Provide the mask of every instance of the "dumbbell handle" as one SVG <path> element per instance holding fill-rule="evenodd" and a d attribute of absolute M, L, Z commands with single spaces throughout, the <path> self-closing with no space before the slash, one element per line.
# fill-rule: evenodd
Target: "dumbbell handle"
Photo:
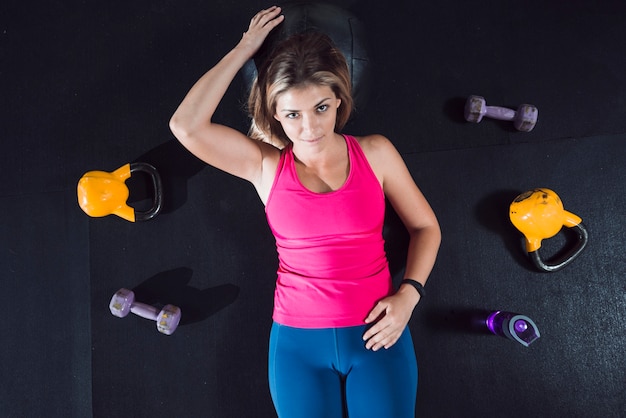
<path fill-rule="evenodd" d="M 130 309 L 131 312 L 143 318 L 151 320 L 156 321 L 160 310 L 153 306 L 138 302 L 133 302 L 133 303 Z"/>
<path fill-rule="evenodd" d="M 509 121 L 514 120 L 517 112 L 511 109 L 497 106 L 486 106 L 486 116 L 494 119 L 501 120 Z"/>

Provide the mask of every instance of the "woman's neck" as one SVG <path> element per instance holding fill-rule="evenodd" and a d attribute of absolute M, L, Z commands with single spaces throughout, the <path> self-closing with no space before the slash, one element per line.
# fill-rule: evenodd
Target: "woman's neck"
<path fill-rule="evenodd" d="M 313 146 L 306 144 L 294 143 L 293 148 L 294 157 L 297 162 L 310 169 L 324 169 L 330 166 L 336 166 L 338 162 L 344 161 L 347 155 L 347 145 L 344 137 L 334 132 L 328 139 L 324 139 L 320 143 Z"/>
<path fill-rule="evenodd" d="M 344 185 L 349 175 L 350 169 L 350 162 L 345 138 L 337 134 L 337 138 L 341 141 L 332 141 L 336 144 L 330 144 L 321 151 L 313 153 L 305 153 L 304 160 L 294 151 L 295 166 L 297 174 L 301 184 L 309 190 L 318 193 L 325 193 L 337 190 Z"/>

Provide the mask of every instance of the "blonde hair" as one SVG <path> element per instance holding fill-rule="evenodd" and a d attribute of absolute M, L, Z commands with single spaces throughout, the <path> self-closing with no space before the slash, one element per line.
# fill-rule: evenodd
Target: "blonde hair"
<path fill-rule="evenodd" d="M 270 55 L 257 69 L 258 76 L 253 82 L 248 100 L 248 111 L 252 120 L 249 132 L 250 137 L 267 142 L 282 148 L 291 142 L 284 132 L 281 125 L 274 117 L 276 110 L 276 103 L 279 96 L 290 89 L 312 85 L 328 86 L 341 101 L 341 105 L 337 110 L 335 131 L 340 131 L 349 120 L 353 106 L 349 68 L 345 58 L 327 35 L 317 32 L 308 32 L 293 35 L 279 44 Z"/>

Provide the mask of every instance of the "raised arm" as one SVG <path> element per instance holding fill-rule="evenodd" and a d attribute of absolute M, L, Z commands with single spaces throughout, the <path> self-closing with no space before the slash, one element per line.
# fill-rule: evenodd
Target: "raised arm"
<path fill-rule="evenodd" d="M 263 171 L 266 166 L 278 158 L 279 150 L 269 145 L 249 138 L 237 130 L 213 122 L 212 118 L 217 107 L 235 76 L 245 63 L 256 53 L 271 30 L 284 20 L 279 7 L 273 7 L 260 12 L 252 18 L 247 32 L 243 34 L 241 41 L 211 69 L 198 80 L 187 94 L 170 120 L 170 127 L 174 135 L 188 150 L 208 164 L 241 178 L 248 180 L 254 184 L 263 199 Z"/>

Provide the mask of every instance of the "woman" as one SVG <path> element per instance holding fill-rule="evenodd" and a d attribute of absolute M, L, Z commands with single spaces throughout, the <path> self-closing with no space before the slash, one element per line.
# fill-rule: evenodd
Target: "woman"
<path fill-rule="evenodd" d="M 339 134 L 351 114 L 350 79 L 346 61 L 326 36 L 319 34 L 294 35 L 276 47 L 271 57 L 260 67 L 250 95 L 249 108 L 253 121 L 249 136 L 211 121 L 215 110 L 239 69 L 256 53 L 271 30 L 284 20 L 279 7 L 272 7 L 255 15 L 238 45 L 193 86 L 169 122 L 173 133 L 188 150 L 209 164 L 252 183 L 265 206 L 267 219 L 276 240 L 279 258 L 269 356 L 269 376 L 272 398 L 279 417 L 413 417 L 417 384 L 417 363 L 407 324 L 423 293 L 423 287 L 434 265 L 440 241 L 440 230 L 435 216 L 391 142 L 379 134 L 359 138 Z M 405 278 L 398 291 L 393 290 L 382 237 L 385 196 L 411 233 Z"/>

